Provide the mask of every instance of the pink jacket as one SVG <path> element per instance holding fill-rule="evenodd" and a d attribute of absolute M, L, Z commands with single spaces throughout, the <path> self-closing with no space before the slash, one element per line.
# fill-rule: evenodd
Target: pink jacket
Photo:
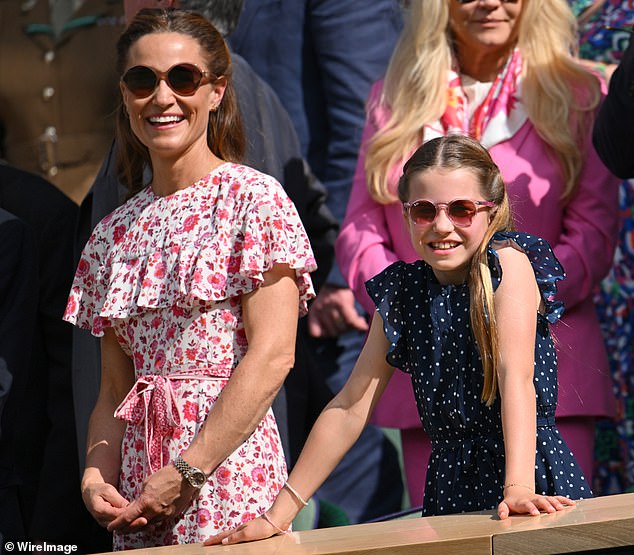
<path fill-rule="evenodd" d="M 575 198 L 565 206 L 560 200 L 564 186 L 558 166 L 531 124 L 527 122 L 511 140 L 493 146 L 490 151 L 506 182 L 518 230 L 540 236 L 549 242 L 567 274 L 566 280 L 559 283 L 558 296 L 566 305 L 563 320 L 551 328 L 558 348 L 559 392 L 558 416 L 608 416 L 614 414 L 614 400 L 606 353 L 592 298 L 593 290 L 611 267 L 618 234 L 618 180 L 603 165 L 592 147 L 589 132 L 584 153 L 585 163 Z M 414 261 L 417 257 L 404 226 L 401 203 L 382 205 L 372 200 L 367 190 L 364 167 L 368 141 L 387 118 L 386 110 L 377 106 L 382 83 L 378 82 L 372 88 L 359 158 L 345 217 L 336 245 L 337 259 L 344 276 L 369 315 L 376 309 L 365 291 L 364 282 L 396 260 Z M 382 426 L 404 428 L 420 426 L 409 375 L 396 371 L 376 410 L 373 420 Z M 390 187 L 395 191 L 401 168 L 395 168 L 390 177 Z"/>

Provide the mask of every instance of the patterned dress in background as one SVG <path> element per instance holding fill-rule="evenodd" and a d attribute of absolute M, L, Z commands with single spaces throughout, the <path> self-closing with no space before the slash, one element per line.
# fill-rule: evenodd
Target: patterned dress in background
<path fill-rule="evenodd" d="M 64 318 L 100 337 L 105 327 L 112 327 L 122 349 L 133 360 L 136 382 L 114 415 L 127 422 L 123 440 L 119 490 L 128 501 L 137 498 L 146 477 L 172 461 L 190 444 L 248 347 L 242 314 L 241 296 L 255 290 L 262 282 L 262 274 L 281 262 L 294 269 L 300 293 L 300 313 L 306 312 L 306 303 L 314 294 L 308 272 L 316 268 L 308 238 L 293 205 L 277 181 L 245 166 L 226 163 L 195 184 L 166 197 L 157 197 L 149 186 L 103 220 L 94 231 L 80 260 Z M 255 518 L 270 506 L 288 475 L 275 419 L 270 409 L 253 434 L 215 470 L 185 513 L 157 525 L 153 531 L 114 535 L 114 550 L 199 542 L 216 533 Z"/>
<path fill-rule="evenodd" d="M 634 491 L 634 218 L 632 212 L 634 205 L 634 179 L 621 182 L 619 198 L 621 215 L 620 236 L 613 267 L 610 273 L 602 283 L 596 297 L 598 312 L 606 343 L 617 401 L 617 414 L 614 420 L 599 421 L 597 428 L 595 466 L 593 485 L 595 493 L 602 495 Z M 631 29 L 634 24 L 634 0 L 569 0 L 577 16 L 594 4 L 601 5 L 589 20 L 580 26 L 580 53 L 583 58 L 609 63 L 618 63 L 632 38 L 632 33 L 605 29 L 609 27 L 617 29 Z"/>
<path fill-rule="evenodd" d="M 429 265 L 421 260 L 412 263 L 396 262 L 365 284 L 383 320 L 383 327 L 390 344 L 387 363 L 411 375 L 420 418 L 432 444 L 424 493 L 423 516 L 495 509 L 502 498 L 505 479 L 505 455 L 499 395 L 490 407 L 481 400 L 484 376 L 481 359 L 472 334 L 469 312 L 470 300 L 468 284 L 444 285 L 439 283 Z M 562 303 L 554 301 L 556 282 L 565 276 L 549 245 L 542 239 L 522 233 L 496 233 L 488 248 L 488 260 L 494 291 L 504 279 L 497 255 L 498 248 L 515 248 L 527 254 L 533 268 L 545 308 L 543 314 L 538 314 L 535 342 L 534 382 L 536 394 L 537 426 L 535 469 L 535 487 L 539 494 L 562 495 L 575 499 L 592 497 L 591 489 L 555 424 L 558 389 L 557 376 L 557 358 L 549 326 L 561 317 Z"/>

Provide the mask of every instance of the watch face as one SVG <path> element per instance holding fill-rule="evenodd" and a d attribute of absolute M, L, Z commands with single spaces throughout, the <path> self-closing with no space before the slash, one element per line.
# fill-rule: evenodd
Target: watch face
<path fill-rule="evenodd" d="M 206 481 L 206 477 L 204 473 L 198 470 L 193 470 L 189 475 L 188 480 L 193 487 L 199 488 L 204 485 Z"/>

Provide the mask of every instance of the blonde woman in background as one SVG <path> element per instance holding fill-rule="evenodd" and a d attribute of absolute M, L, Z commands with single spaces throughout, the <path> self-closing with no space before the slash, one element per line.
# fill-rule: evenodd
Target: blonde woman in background
<path fill-rule="evenodd" d="M 375 84 L 368 101 L 367 117 L 354 184 L 337 245 L 338 263 L 361 303 L 371 314 L 373 305 L 363 284 L 396 260 L 413 261 L 417 257 L 403 225 L 402 207 L 397 201 L 396 188 L 403 164 L 420 144 L 436 136 L 460 133 L 477 139 L 488 148 L 504 177 L 518 230 L 543 237 L 551 244 L 567 275 L 557 295 L 567 308 L 563 320 L 552 328 L 558 344 L 560 398 L 557 412 L 558 426 L 589 481 L 592 475 L 595 418 L 612 415 L 614 407 L 607 360 L 591 293 L 610 268 L 617 236 L 618 182 L 599 161 L 590 141 L 591 128 L 603 92 L 600 80 L 577 62 L 574 55 L 577 42 L 575 18 L 565 0 L 412 0 L 403 33 L 394 52 L 384 80 Z M 374 414 L 374 421 L 382 426 L 400 428 L 411 504 L 420 504 L 425 483 L 420 461 L 428 460 L 431 444 L 421 428 L 409 376 L 397 371 Z"/>

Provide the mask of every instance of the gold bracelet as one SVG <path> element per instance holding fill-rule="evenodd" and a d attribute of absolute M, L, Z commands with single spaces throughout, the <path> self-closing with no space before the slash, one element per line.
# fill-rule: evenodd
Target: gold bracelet
<path fill-rule="evenodd" d="M 307 506 L 308 502 L 304 500 L 302 496 L 290 485 L 288 481 L 286 481 L 284 485 L 303 505 L 303 506 Z"/>
<path fill-rule="evenodd" d="M 290 531 L 288 530 L 283 530 L 275 524 L 272 521 L 266 511 L 264 511 L 261 516 L 264 520 L 277 530 L 279 534 L 286 534 Z"/>
<path fill-rule="evenodd" d="M 535 491 L 534 487 L 531 487 L 523 484 L 517 483 L 509 483 L 504 485 L 503 490 L 506 490 L 507 488 L 514 487 L 522 487 L 527 489 L 534 493 Z"/>

